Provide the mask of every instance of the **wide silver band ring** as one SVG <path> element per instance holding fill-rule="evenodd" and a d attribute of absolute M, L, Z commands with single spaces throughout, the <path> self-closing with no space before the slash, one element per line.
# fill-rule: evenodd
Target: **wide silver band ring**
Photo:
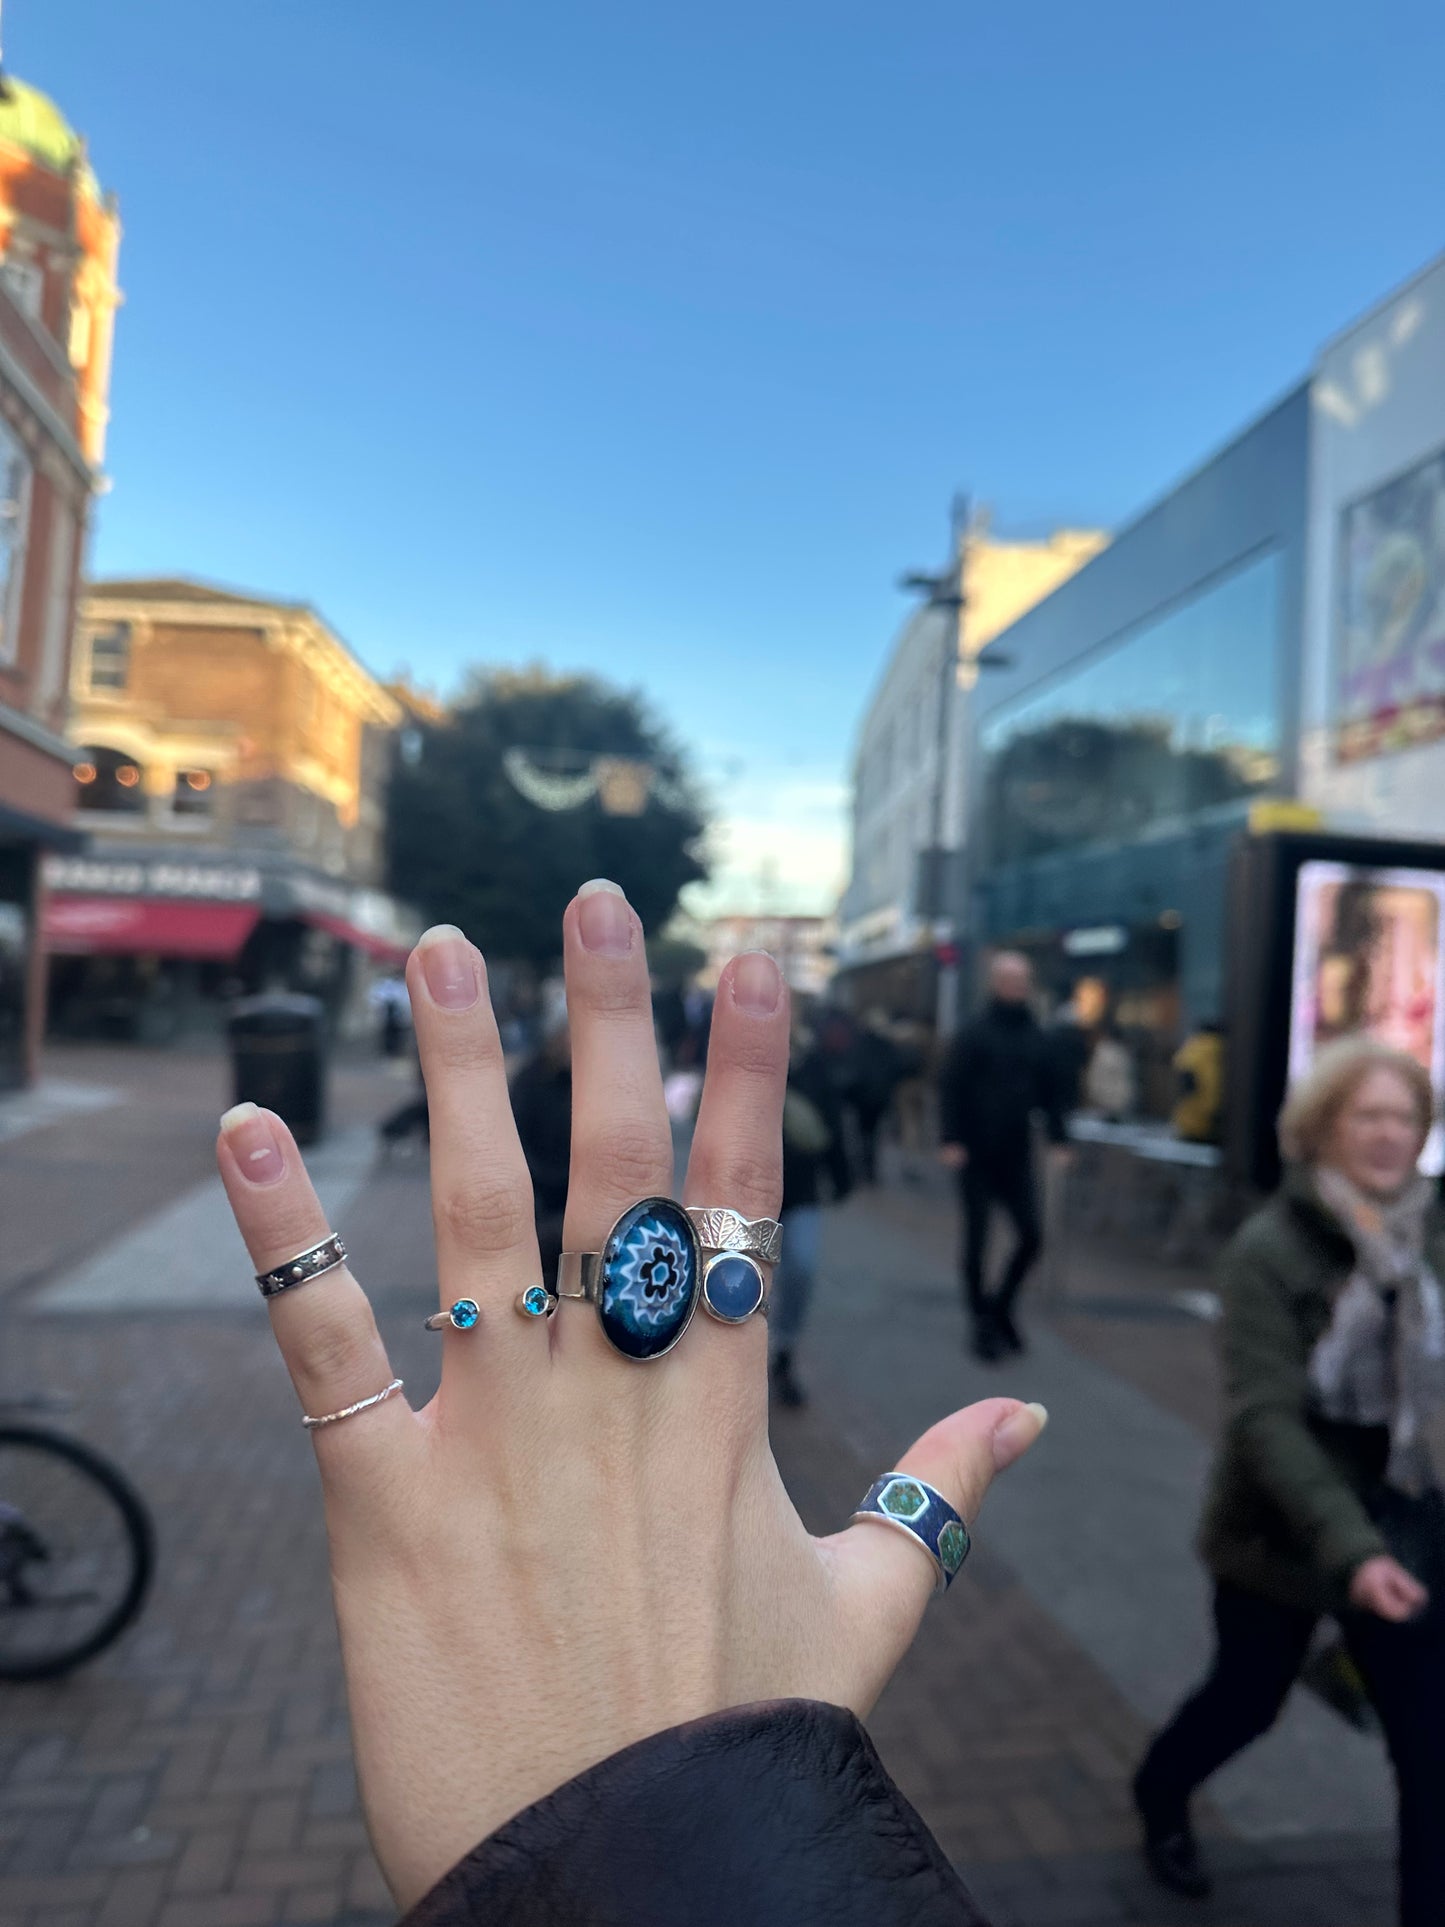
<path fill-rule="evenodd" d="M 771 1266 L 779 1263 L 783 1242 L 783 1226 L 777 1219 L 764 1217 L 750 1220 L 731 1208 L 691 1206 L 686 1208 L 704 1251 L 711 1253 L 727 1251 L 738 1252 Z"/>
<path fill-rule="evenodd" d="M 348 1252 L 339 1234 L 331 1233 L 324 1239 L 264 1274 L 256 1274 L 256 1283 L 263 1296 L 269 1298 L 304 1284 L 345 1263 Z"/>

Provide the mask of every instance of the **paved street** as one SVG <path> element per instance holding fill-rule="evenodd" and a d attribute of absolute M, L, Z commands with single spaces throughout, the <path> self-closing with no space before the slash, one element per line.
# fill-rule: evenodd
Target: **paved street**
<path fill-rule="evenodd" d="M 75 1396 L 71 1425 L 127 1465 L 155 1507 L 161 1538 L 159 1585 L 143 1622 L 118 1648 L 68 1683 L 0 1690 L 0 1927 L 267 1927 L 286 1921 L 381 1927 L 392 1918 L 358 1819 L 311 1455 L 211 1173 L 210 1135 L 228 1093 L 214 1059 L 117 1051 L 53 1053 L 54 1103 L 0 1141 L 0 1393 L 42 1388 Z M 1378 1749 L 1299 1693 L 1278 1733 L 1220 1779 L 1201 1818 L 1220 1879 L 1215 1901 L 1195 1907 L 1156 1895 L 1136 1869 L 1126 1780 L 1148 1732 L 1202 1660 L 1205 1592 L 1189 1546 L 1215 1396 L 1208 1330 L 1171 1295 L 1204 1280 L 1125 1262 L 1071 1239 L 1067 1302 L 1036 1327 L 1030 1358 L 998 1377 L 964 1357 L 951 1277 L 952 1220 L 945 1197 L 895 1190 L 863 1197 L 830 1219 L 824 1282 L 803 1362 L 813 1404 L 774 1420 L 778 1459 L 809 1523 L 832 1529 L 876 1472 L 940 1410 L 996 1387 L 1046 1401 L 1053 1423 L 1034 1456 L 1001 1484 L 980 1523 L 976 1555 L 877 1709 L 873 1727 L 884 1756 L 1001 1926 L 1385 1927 L 1391 1917 L 1388 1783 Z M 435 1297 L 409 1254 L 430 1244 L 424 1162 L 369 1169 L 368 1125 L 405 1088 L 374 1063 L 337 1073 L 334 1135 L 316 1160 L 411 1396 L 428 1396 L 437 1358 L 416 1317 Z"/>

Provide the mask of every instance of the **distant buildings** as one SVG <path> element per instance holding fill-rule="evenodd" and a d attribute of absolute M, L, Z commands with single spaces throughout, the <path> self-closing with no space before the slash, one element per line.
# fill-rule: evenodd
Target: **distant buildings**
<path fill-rule="evenodd" d="M 80 140 L 51 101 L 24 83 L 6 78 L 0 91 L 0 738 L 0 1090 L 26 1082 L 33 1072 L 43 1010 L 41 853 L 80 843 L 71 829 L 73 754 L 63 738 L 76 589 L 105 432 L 120 227 L 114 201 L 102 197 Z"/>
<path fill-rule="evenodd" d="M 821 996 L 832 975 L 836 925 L 832 918 L 797 915 L 738 914 L 715 917 L 699 927 L 709 958 L 698 979 L 708 990 L 715 987 L 722 969 L 732 958 L 747 951 L 765 950 L 772 954 L 791 990 L 798 996 Z"/>
<path fill-rule="evenodd" d="M 399 963 L 418 930 L 406 910 L 382 892 L 385 786 L 406 710 L 311 608 L 177 579 L 91 583 L 82 604 L 72 672 L 73 822 L 89 836 L 85 853 L 52 858 L 46 930 L 53 953 L 53 1020 L 71 1031 L 103 1027 L 157 1035 L 206 1018 L 220 992 L 283 986 L 319 994 L 338 1016 L 357 1008 L 364 985 L 363 959 Z"/>
<path fill-rule="evenodd" d="M 840 992 L 859 1009 L 872 1005 L 933 1022 L 937 992 L 936 948 L 951 938 L 940 894 L 958 864 L 963 839 L 964 773 L 964 700 L 977 655 L 999 631 L 1097 555 L 1108 539 L 1099 531 L 1061 530 L 1043 541 L 1001 541 L 980 525 L 965 532 L 948 575 L 955 580 L 961 569 L 962 611 L 925 606 L 904 624 L 860 725 L 853 767 L 852 869 L 839 913 L 838 966 Z"/>

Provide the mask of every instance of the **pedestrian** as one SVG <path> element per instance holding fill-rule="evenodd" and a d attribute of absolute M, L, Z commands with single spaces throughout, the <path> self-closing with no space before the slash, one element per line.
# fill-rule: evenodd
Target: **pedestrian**
<path fill-rule="evenodd" d="M 545 992 L 541 1017 L 542 1040 L 535 1052 L 517 1071 L 511 1082 L 511 1103 L 518 1136 L 532 1184 L 534 1221 L 544 1283 L 553 1285 L 563 1246 L 563 1227 L 568 1195 L 572 1110 L 571 1036 L 564 998 L 558 989 Z"/>
<path fill-rule="evenodd" d="M 1149 1868 L 1173 1892 L 1201 1897 L 1210 1890 L 1188 1820 L 1190 1794 L 1223 1764 L 1272 1726 L 1303 1664 L 1320 1617 L 1333 1614 L 1385 1731 L 1398 1790 L 1401 1927 L 1438 1927 L 1445 1918 L 1445 1512 L 1428 1449 L 1429 1427 L 1445 1406 L 1445 1219 L 1418 1163 L 1435 1111 L 1429 1076 L 1415 1058 L 1363 1037 L 1330 1044 L 1289 1095 L 1279 1126 L 1287 1173 L 1281 1189 L 1240 1231 L 1220 1262 L 1226 1425 L 1205 1508 L 1199 1547 L 1214 1579 L 1215 1654 L 1209 1675 L 1153 1743 L 1134 1781 Z"/>
<path fill-rule="evenodd" d="M 379 1047 L 382 1056 L 395 1059 L 403 1054 L 410 1027 L 410 1003 L 404 980 L 394 973 L 373 983 L 368 999 L 380 1015 Z"/>
<path fill-rule="evenodd" d="M 1182 1141 L 1219 1144 L 1222 1129 L 1224 1094 L 1224 1033 L 1219 1023 L 1204 1022 L 1191 1034 L 1173 1057 L 1176 1080 L 1176 1101 L 1171 1115 L 1174 1132 Z"/>
<path fill-rule="evenodd" d="M 974 1353 L 987 1362 L 1025 1349 L 1014 1313 L 1019 1291 L 1043 1249 L 1032 1135 L 1036 1118 L 1044 1118 L 1051 1145 L 1063 1151 L 1067 1144 L 1056 1075 L 1048 1040 L 1032 1014 L 1033 968 L 1022 954 L 1005 951 L 994 957 L 989 970 L 989 1002 L 983 1013 L 960 1033 L 945 1063 L 940 1082 L 942 1137 L 940 1161 L 958 1174 L 964 1213 L 963 1282 Z M 1011 1219 L 1016 1244 L 997 1288 L 988 1293 L 984 1276 L 989 1223 L 995 1204 Z"/>
<path fill-rule="evenodd" d="M 1054 1016 L 1054 1021 L 1046 1033 L 1052 1074 L 1055 1079 L 1058 1105 L 1065 1118 L 1079 1108 L 1083 1100 L 1083 1080 L 1093 1049 L 1091 1034 L 1082 1016 L 1080 991 L 1077 986 Z"/>
<path fill-rule="evenodd" d="M 359 1281 L 339 1256 L 291 1135 L 276 1116 L 245 1104 L 224 1117 L 217 1159 L 316 1448 L 361 1795 L 376 1859 L 408 1927 L 489 1927 L 828 1922 L 830 1927 L 982 1927 L 983 1918 L 947 1859 L 885 1770 L 852 1708 L 870 1707 L 910 1645 L 928 1600 L 957 1572 L 989 1483 L 1037 1440 L 1046 1415 L 1013 1399 L 986 1399 L 936 1424 L 869 1488 L 858 1522 L 821 1542 L 805 1531 L 768 1448 L 761 1331 L 689 1314 L 700 1281 L 673 1204 L 650 1216 L 671 1250 L 629 1280 L 681 1337 L 644 1363 L 615 1349 L 601 1307 L 568 1299 L 546 1305 L 482 958 L 459 933 L 431 931 L 414 952 L 408 974 L 433 1111 L 439 1387 L 423 1411 L 412 1410 Z M 600 1259 L 615 1225 L 632 1220 L 626 1265 L 637 1264 L 635 1212 L 672 1188 L 672 1149 L 652 1031 L 642 926 L 616 887 L 594 883 L 569 904 L 563 925 L 574 1063 L 568 1254 Z M 771 958 L 736 958 L 724 970 L 687 1192 L 752 1224 L 778 1211 L 789 999 Z M 288 1274 L 301 1244 L 318 1260 L 302 1280 Z"/>
<path fill-rule="evenodd" d="M 782 1405 L 796 1410 L 807 1401 L 794 1369 L 794 1356 L 811 1304 L 820 1256 L 823 1202 L 841 1202 L 852 1189 L 852 1174 L 846 1146 L 842 1108 L 828 1059 L 808 1032 L 799 1029 L 792 1040 L 783 1115 L 782 1253 L 773 1281 L 769 1314 L 772 1387 Z"/>
<path fill-rule="evenodd" d="M 1102 1026 L 1089 1056 L 1083 1079 L 1083 1093 L 1086 1109 L 1106 1122 L 1121 1123 L 1131 1115 L 1137 1101 L 1137 1082 L 1133 1058 L 1117 1025 L 1110 1021 Z"/>

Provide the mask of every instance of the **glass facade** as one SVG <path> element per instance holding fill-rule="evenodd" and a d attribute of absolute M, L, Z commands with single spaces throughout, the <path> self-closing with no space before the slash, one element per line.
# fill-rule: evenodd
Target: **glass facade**
<path fill-rule="evenodd" d="M 989 868 L 1132 839 L 1185 824 L 1220 806 L 1243 801 L 1278 781 L 1282 746 L 1279 658 L 1281 560 L 1273 550 L 1239 566 L 1163 614 L 1127 631 L 989 716 L 980 734 L 983 774 L 981 821 L 984 863 Z"/>

